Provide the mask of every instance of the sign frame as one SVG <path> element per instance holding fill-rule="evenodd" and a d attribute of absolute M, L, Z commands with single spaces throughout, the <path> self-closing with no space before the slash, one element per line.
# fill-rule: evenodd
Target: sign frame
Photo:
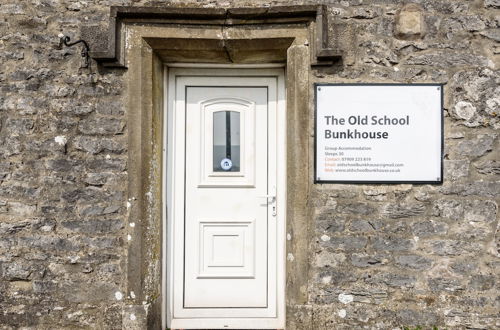
<path fill-rule="evenodd" d="M 417 184 L 421 185 L 426 184 L 434 184 L 436 185 L 443 184 L 444 178 L 444 97 L 444 83 L 313 83 L 314 93 L 314 175 L 314 184 Z M 440 145 L 440 179 L 427 181 L 423 180 L 318 180 L 317 173 L 318 134 L 317 130 L 318 126 L 318 98 L 317 93 L 320 86 L 409 86 L 434 86 L 440 88 Z"/>

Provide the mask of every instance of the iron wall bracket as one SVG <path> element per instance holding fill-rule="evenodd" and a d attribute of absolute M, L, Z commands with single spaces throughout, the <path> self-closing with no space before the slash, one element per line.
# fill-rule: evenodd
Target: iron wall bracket
<path fill-rule="evenodd" d="M 64 44 L 67 47 L 71 47 L 80 43 L 82 43 L 83 46 L 81 51 L 81 55 L 84 59 L 84 63 L 81 66 L 81 68 L 88 68 L 90 65 L 90 58 L 89 51 L 90 53 L 90 48 L 88 44 L 85 40 L 81 39 L 74 42 L 70 43 L 70 39 L 71 40 L 69 36 L 61 35 L 60 40 L 59 46 L 61 49 Z"/>

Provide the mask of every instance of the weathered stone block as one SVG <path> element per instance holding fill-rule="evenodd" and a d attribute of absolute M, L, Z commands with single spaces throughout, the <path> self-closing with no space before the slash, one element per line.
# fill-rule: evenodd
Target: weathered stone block
<path fill-rule="evenodd" d="M 500 8 L 500 0 L 485 0 L 484 2 L 484 6 L 488 8 Z"/>
<path fill-rule="evenodd" d="M 402 288 L 410 288 L 414 287 L 416 281 L 416 277 L 414 275 L 410 275 L 390 273 L 385 273 L 383 274 L 378 274 L 366 280 L 369 283 L 378 284 L 383 283 L 391 287 Z"/>
<path fill-rule="evenodd" d="M 408 203 L 404 204 L 400 203 L 395 204 L 395 203 L 385 205 L 382 212 L 390 218 L 394 218 L 395 219 L 400 218 L 404 218 L 416 216 L 424 213 L 426 209 L 424 203 Z"/>
<path fill-rule="evenodd" d="M 338 267 L 339 264 L 345 261 L 346 258 L 344 254 L 340 253 L 335 253 L 325 250 L 322 251 L 316 254 L 315 259 L 315 266 L 318 267 L 327 267 L 325 266 L 334 267 Z"/>
<path fill-rule="evenodd" d="M 349 202 L 347 203 L 340 203 L 337 207 L 337 211 L 340 213 L 344 214 L 365 215 L 370 215 L 376 212 L 376 209 L 371 205 L 367 203 L 361 202 Z"/>
<path fill-rule="evenodd" d="M 432 253 L 442 256 L 456 256 L 469 254 L 479 252 L 483 247 L 481 244 L 473 242 L 468 241 L 456 240 L 437 240 L 431 241 L 426 244 L 430 249 Z"/>
<path fill-rule="evenodd" d="M 342 216 L 336 215 L 334 210 L 330 209 L 322 211 L 317 217 L 317 229 L 322 232 L 331 233 L 344 231 L 347 220 L 346 218 Z"/>
<path fill-rule="evenodd" d="M 488 160 L 484 161 L 474 165 L 479 173 L 484 174 L 489 174 L 491 175 L 500 174 L 500 161 L 492 160 Z"/>
<path fill-rule="evenodd" d="M 383 222 L 379 220 L 374 219 L 372 220 L 364 220 L 360 219 L 358 220 L 354 220 L 350 223 L 349 230 L 354 232 L 358 232 L 369 233 L 378 231 L 379 229 L 383 227 Z"/>
<path fill-rule="evenodd" d="M 92 154 L 98 154 L 102 152 L 122 153 L 126 148 L 124 139 L 120 138 L 106 138 L 87 136 L 77 136 L 74 140 L 74 145 L 76 149 L 85 151 Z"/>
<path fill-rule="evenodd" d="M 346 250 L 357 250 L 362 249 L 366 246 L 368 241 L 366 237 L 358 236 L 343 236 L 339 237 L 333 237 L 328 241 L 322 244 L 335 249 Z"/>
<path fill-rule="evenodd" d="M 429 269 L 430 268 L 432 264 L 432 260 L 428 258 L 424 257 L 420 255 L 400 255 L 395 258 L 396 263 L 400 266 L 405 268 L 409 268 L 419 270 Z"/>
<path fill-rule="evenodd" d="M 24 280 L 28 280 L 32 272 L 32 270 L 30 266 L 24 263 L 17 262 L 15 263 L 7 264 L 3 264 L 2 267 L 3 272 L 2 273 L 2 278 L 5 280 L 9 281 Z"/>
<path fill-rule="evenodd" d="M 442 222 L 431 220 L 421 221 L 413 223 L 411 227 L 413 235 L 420 237 L 427 237 L 435 235 L 442 235 L 447 233 L 448 229 L 448 225 Z"/>
<path fill-rule="evenodd" d="M 439 189 L 439 192 L 445 195 L 452 195 L 469 196 L 474 195 L 486 197 L 495 197 L 499 196 L 500 188 L 500 181 L 478 181 L 476 182 L 463 183 L 457 184 L 447 184 L 443 185 L 443 187 Z"/>
<path fill-rule="evenodd" d="M 496 279 L 495 276 L 491 275 L 473 275 L 470 281 L 469 282 L 469 286 L 475 290 L 482 291 L 488 290 L 493 289 L 496 283 Z"/>
<path fill-rule="evenodd" d="M 425 35 L 426 31 L 426 27 L 422 9 L 419 5 L 413 4 L 407 4 L 396 14 L 395 27 L 395 34 L 398 38 L 405 39 L 416 39 L 421 38 Z"/>
<path fill-rule="evenodd" d="M 351 257 L 351 262 L 353 266 L 358 267 L 364 268 L 374 266 L 378 266 L 386 264 L 389 262 L 390 256 L 386 254 L 379 254 L 371 255 L 364 253 L 354 253 Z"/>
<path fill-rule="evenodd" d="M 431 290 L 432 291 L 437 292 L 441 291 L 454 292 L 461 291 L 465 290 L 465 285 L 461 283 L 458 279 L 452 278 L 432 278 L 428 280 L 428 285 Z"/>
<path fill-rule="evenodd" d="M 111 118 L 102 117 L 100 118 L 92 118 L 86 119 L 80 122 L 78 126 L 79 132 L 90 135 L 98 134 L 99 135 L 111 135 L 122 134 L 125 124 L 122 120 Z"/>
<path fill-rule="evenodd" d="M 406 239 L 397 237 L 389 237 L 385 238 L 379 237 L 375 237 L 372 241 L 372 245 L 374 250 L 387 251 L 406 251 L 413 250 L 415 245 L 413 240 Z"/>
<path fill-rule="evenodd" d="M 449 52 L 441 51 L 439 52 L 431 52 L 423 54 L 414 54 L 410 55 L 406 61 L 406 64 L 411 65 L 423 65 L 443 67 L 476 66 L 489 66 L 493 64 L 487 57 L 480 55 L 476 55 L 469 52 Z"/>
<path fill-rule="evenodd" d="M 462 155 L 474 157 L 478 157 L 482 156 L 493 149 L 493 144 L 496 139 L 497 135 L 486 134 L 484 135 L 480 135 L 476 138 L 468 140 L 462 141 L 457 145 L 457 153 Z"/>
<path fill-rule="evenodd" d="M 452 181 L 460 178 L 467 177 L 469 173 L 469 164 L 470 164 L 468 160 L 444 160 L 444 176 L 445 180 L 452 180 Z"/>
<path fill-rule="evenodd" d="M 62 293 L 60 298 L 65 301 L 76 303 L 93 303 L 112 302 L 110 301 L 116 302 L 117 300 L 115 296 L 116 292 L 121 292 L 113 283 L 95 282 L 90 285 L 90 283 L 74 282 L 64 282 L 66 283 L 61 283 L 58 291 Z"/>
<path fill-rule="evenodd" d="M 110 219 L 106 220 L 89 220 L 67 221 L 61 222 L 61 226 L 75 232 L 98 234 L 115 233 L 123 228 L 123 221 L 120 219 Z"/>
<path fill-rule="evenodd" d="M 89 160 L 86 164 L 87 170 L 92 171 L 107 171 L 114 172 L 114 171 L 121 172 L 127 169 L 127 163 L 125 159 L 115 158 L 109 158 L 111 159 L 103 158 L 94 158 Z"/>
<path fill-rule="evenodd" d="M 440 323 L 438 315 L 435 312 L 417 310 L 413 309 L 403 309 L 398 311 L 396 316 L 399 323 L 408 326 L 435 326 Z"/>
<path fill-rule="evenodd" d="M 101 186 L 105 184 L 112 175 L 108 173 L 87 173 L 86 177 L 82 180 L 87 184 L 97 186 Z"/>
<path fill-rule="evenodd" d="M 8 202 L 8 213 L 13 215 L 20 216 L 29 216 L 33 215 L 36 211 L 37 207 L 36 205 L 22 203 L 11 201 L 12 202 Z"/>

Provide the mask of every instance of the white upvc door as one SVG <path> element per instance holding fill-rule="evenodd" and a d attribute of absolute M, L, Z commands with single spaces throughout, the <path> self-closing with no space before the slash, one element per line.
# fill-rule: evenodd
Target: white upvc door
<path fill-rule="evenodd" d="M 167 244 L 169 248 L 167 259 L 169 328 L 278 328 L 284 326 L 284 213 L 285 209 L 284 118 L 284 87 L 282 70 L 267 70 L 267 76 L 260 70 L 231 70 L 171 69 L 169 81 L 168 138 L 167 202 Z"/>

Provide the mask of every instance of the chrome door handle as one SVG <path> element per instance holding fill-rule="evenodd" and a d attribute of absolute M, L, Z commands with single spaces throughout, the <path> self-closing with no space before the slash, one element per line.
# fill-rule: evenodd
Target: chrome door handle
<path fill-rule="evenodd" d="M 276 210 L 276 196 L 274 195 L 265 195 L 261 196 L 257 196 L 261 198 L 266 198 L 266 202 L 269 203 L 271 203 L 272 207 L 272 216 L 275 217 L 277 213 Z M 271 198 L 271 201 L 269 201 L 269 198 Z"/>
<path fill-rule="evenodd" d="M 257 197 L 264 198 L 276 198 L 276 196 L 274 195 L 261 195 L 263 196 L 259 196 Z"/>
<path fill-rule="evenodd" d="M 276 199 L 276 196 L 274 195 L 263 195 L 261 196 L 257 196 L 260 198 L 266 198 L 268 201 L 269 203 L 269 198 L 271 198 L 271 203 L 274 203 Z"/>

